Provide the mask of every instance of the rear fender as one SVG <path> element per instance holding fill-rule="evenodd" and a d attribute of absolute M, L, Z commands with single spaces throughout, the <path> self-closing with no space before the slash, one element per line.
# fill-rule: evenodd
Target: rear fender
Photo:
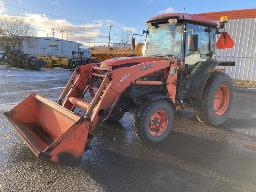
<path fill-rule="evenodd" d="M 191 98 L 196 99 L 201 99 L 204 91 L 205 85 L 206 87 L 207 82 L 211 76 L 214 71 L 215 71 L 215 67 L 218 66 L 218 62 L 214 60 L 210 59 L 211 60 L 201 62 L 199 63 L 194 71 L 190 77 L 189 83 L 188 84 L 188 88 L 190 95 Z"/>

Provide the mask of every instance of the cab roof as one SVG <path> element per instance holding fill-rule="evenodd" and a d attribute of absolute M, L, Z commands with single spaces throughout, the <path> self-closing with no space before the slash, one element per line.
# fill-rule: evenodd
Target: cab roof
<path fill-rule="evenodd" d="M 206 18 L 195 14 L 177 13 L 170 13 L 168 14 L 164 14 L 152 17 L 152 18 L 147 21 L 147 23 L 149 23 L 155 21 L 162 21 L 170 19 L 175 19 L 175 18 L 179 20 L 180 21 L 188 21 L 204 25 L 216 28 L 218 27 L 218 23 L 216 21 L 212 20 Z"/>

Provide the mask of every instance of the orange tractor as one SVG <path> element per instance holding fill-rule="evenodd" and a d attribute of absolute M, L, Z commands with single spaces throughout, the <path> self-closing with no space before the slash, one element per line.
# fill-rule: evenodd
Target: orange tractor
<path fill-rule="evenodd" d="M 230 78 L 225 74 L 216 70 L 216 65 L 233 66 L 234 62 L 219 62 L 213 59 L 215 47 L 221 48 L 232 48 L 234 44 L 231 38 L 224 30 L 225 19 L 218 23 L 190 14 L 165 14 L 150 19 L 147 23 L 148 28 L 145 32 L 146 38 L 143 57 L 133 57 L 117 58 L 94 64 L 83 65 L 76 69 L 70 78 L 57 103 L 51 101 L 36 94 L 31 95 L 9 112 L 4 113 L 14 126 L 16 130 L 36 156 L 42 159 L 51 161 L 55 163 L 72 164 L 80 161 L 87 146 L 90 142 L 97 126 L 104 121 L 117 121 L 122 118 L 125 112 L 134 111 L 136 134 L 145 142 L 155 144 L 163 141 L 171 134 L 173 123 L 173 114 L 176 109 L 182 109 L 186 107 L 193 107 L 198 118 L 208 124 L 216 126 L 224 123 L 227 119 L 230 111 L 233 98 L 233 88 Z M 215 40 L 217 34 L 221 35 L 216 45 Z"/>

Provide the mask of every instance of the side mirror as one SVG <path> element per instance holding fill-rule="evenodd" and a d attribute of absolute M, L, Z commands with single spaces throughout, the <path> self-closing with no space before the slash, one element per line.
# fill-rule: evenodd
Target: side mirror
<path fill-rule="evenodd" d="M 197 51 L 198 49 L 198 34 L 191 34 L 193 35 L 189 35 L 188 38 L 188 50 L 191 51 Z"/>
<path fill-rule="evenodd" d="M 149 34 L 149 31 L 147 30 L 143 30 L 143 34 L 149 35 L 147 34 Z"/>
<path fill-rule="evenodd" d="M 136 41 L 135 37 L 132 37 L 132 50 L 135 50 L 136 45 Z"/>

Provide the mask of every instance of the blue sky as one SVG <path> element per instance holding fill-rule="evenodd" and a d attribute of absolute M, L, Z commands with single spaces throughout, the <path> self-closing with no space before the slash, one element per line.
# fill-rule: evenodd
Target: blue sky
<path fill-rule="evenodd" d="M 185 7 L 186 12 L 191 13 L 196 13 L 229 10 L 237 9 L 256 8 L 256 0 L 238 0 L 234 1 L 226 0 L 217 0 L 213 1 L 207 0 L 200 0 L 196 1 L 190 0 L 130 0 L 128 1 L 114 0 L 43 0 L 0 0 L 5 7 L 5 13 L 9 15 L 20 15 L 37 14 L 39 11 L 46 14 L 44 16 L 51 20 L 61 19 L 53 15 L 66 16 L 65 21 L 74 25 L 83 25 L 87 22 L 101 22 L 101 24 L 105 22 L 105 26 L 101 26 L 100 32 L 105 34 L 102 36 L 95 36 L 94 41 L 100 40 L 104 41 L 108 26 L 112 22 L 114 35 L 119 33 L 123 30 L 136 30 L 136 32 L 141 32 L 144 27 L 144 22 L 149 18 L 166 10 L 170 11 L 183 12 Z M 118 41 L 117 36 L 112 38 Z M 43 28 L 40 24 L 39 28 Z M 42 31 L 39 35 L 43 35 Z M 70 36 L 72 36 L 72 32 L 70 32 Z M 78 20 L 69 19 L 73 18 Z"/>

